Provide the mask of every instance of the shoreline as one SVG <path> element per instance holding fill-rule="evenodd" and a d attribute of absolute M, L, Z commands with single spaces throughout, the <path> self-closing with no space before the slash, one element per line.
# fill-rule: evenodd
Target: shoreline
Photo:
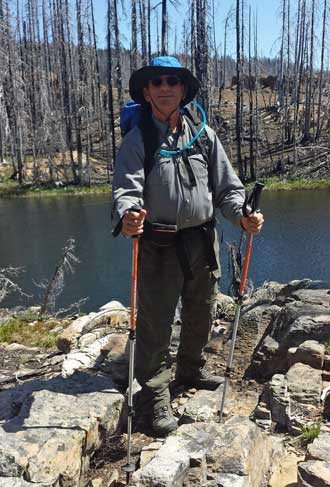
<path fill-rule="evenodd" d="M 27 198 L 38 198 L 43 197 L 47 198 L 65 196 L 75 196 L 98 195 L 107 194 L 111 195 L 111 184 L 106 184 L 87 186 L 76 186 L 70 185 L 58 188 L 45 188 L 39 187 L 33 188 L 29 185 L 20 187 L 17 183 L 0 183 L 0 199 Z M 330 179 L 317 179 L 313 180 L 301 178 L 291 178 L 285 179 L 273 178 L 261 179 L 259 181 L 265 184 L 265 191 L 283 191 L 318 190 L 330 190 Z M 249 183 L 245 186 L 248 190 L 255 183 Z"/>

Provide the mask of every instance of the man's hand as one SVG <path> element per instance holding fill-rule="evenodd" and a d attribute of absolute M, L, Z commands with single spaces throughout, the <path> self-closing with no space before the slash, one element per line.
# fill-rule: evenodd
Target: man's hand
<path fill-rule="evenodd" d="M 263 226 L 264 220 L 263 214 L 259 212 L 255 212 L 250 215 L 251 216 L 245 217 L 243 216 L 241 219 L 241 225 L 244 229 L 247 232 L 254 235 L 258 234 Z"/>
<path fill-rule="evenodd" d="M 121 233 L 125 236 L 130 236 L 139 235 L 143 233 L 143 225 L 145 218 L 146 214 L 146 210 L 142 209 L 138 212 L 133 210 L 128 210 L 125 214 L 122 221 L 122 228 Z"/>

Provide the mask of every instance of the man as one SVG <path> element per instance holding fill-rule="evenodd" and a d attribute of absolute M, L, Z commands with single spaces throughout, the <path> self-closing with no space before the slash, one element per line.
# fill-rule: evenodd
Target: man
<path fill-rule="evenodd" d="M 179 112 L 181 108 L 192 101 L 199 88 L 198 80 L 174 58 L 165 56 L 156 58 L 148 65 L 132 73 L 129 84 L 130 93 L 133 100 L 142 105 L 146 126 L 153 130 L 157 143 L 152 166 L 147 173 L 145 165 L 145 136 L 142 129 L 143 125 L 135 126 L 124 138 L 118 153 L 113 183 L 113 198 L 112 217 L 115 235 L 120 232 L 125 236 L 140 235 L 136 361 L 136 377 L 142 388 L 142 397 L 151 407 L 152 427 L 157 435 L 165 435 L 176 429 L 177 425 L 170 406 L 169 386 L 171 375 L 168 352 L 175 309 L 180 295 L 182 300 L 182 324 L 179 349 L 177 354 L 176 383 L 191 387 L 215 389 L 223 382 L 223 378 L 209 375 L 203 367 L 205 363 L 203 348 L 207 344 L 214 313 L 214 307 L 220 273 L 218 241 L 214 221 L 217 207 L 228 220 L 254 235 L 259 232 L 263 223 L 263 216 L 259 213 L 246 217 L 241 213 L 245 197 L 244 188 L 230 164 L 219 140 L 211 128 L 205 127 L 208 143 L 207 155 L 203 155 L 196 142 L 193 150 L 180 150 L 190 144 L 193 134 L 186 117 Z"/>

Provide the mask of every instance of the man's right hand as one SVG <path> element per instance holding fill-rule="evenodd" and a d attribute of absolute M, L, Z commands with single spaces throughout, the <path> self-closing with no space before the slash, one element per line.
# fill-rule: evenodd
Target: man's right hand
<path fill-rule="evenodd" d="M 141 208 L 140 212 L 133 210 L 128 210 L 125 214 L 122 221 L 122 228 L 121 233 L 125 236 L 130 236 L 139 235 L 143 233 L 143 225 L 147 211 Z"/>

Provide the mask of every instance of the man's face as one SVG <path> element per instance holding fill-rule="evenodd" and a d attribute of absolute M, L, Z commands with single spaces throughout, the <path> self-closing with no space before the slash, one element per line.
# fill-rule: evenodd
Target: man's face
<path fill-rule="evenodd" d="M 180 103 L 185 94 L 185 88 L 179 77 L 170 74 L 168 75 L 162 75 L 152 78 L 148 83 L 147 87 L 144 88 L 143 93 L 146 101 L 151 103 L 153 112 L 155 112 L 155 108 L 160 110 L 163 115 L 170 115 L 174 110 L 180 106 Z"/>

